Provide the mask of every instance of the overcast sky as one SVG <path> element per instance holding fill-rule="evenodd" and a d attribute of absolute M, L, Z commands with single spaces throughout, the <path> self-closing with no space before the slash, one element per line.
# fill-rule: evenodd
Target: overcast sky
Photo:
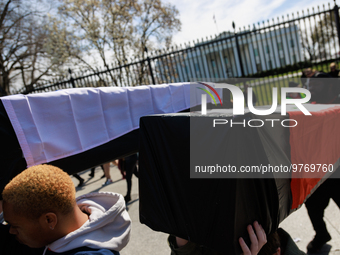
<path fill-rule="evenodd" d="M 295 18 L 297 10 L 302 15 L 301 11 L 304 10 L 306 15 L 307 8 L 311 9 L 314 6 L 316 11 L 318 4 L 322 10 L 323 3 L 328 10 L 328 2 L 333 9 L 334 5 L 334 1 L 318 0 L 164 0 L 168 2 L 176 6 L 180 13 L 180 19 L 182 23 L 182 30 L 174 35 L 173 42 L 178 44 L 199 39 L 225 31 L 233 31 L 232 26 L 232 21 L 235 22 L 237 30 L 240 27 L 251 25 L 254 23 L 270 20 L 279 16 L 281 21 L 282 14 L 287 18 L 287 14 L 294 12 Z M 216 25 L 213 18 L 215 14 Z"/>

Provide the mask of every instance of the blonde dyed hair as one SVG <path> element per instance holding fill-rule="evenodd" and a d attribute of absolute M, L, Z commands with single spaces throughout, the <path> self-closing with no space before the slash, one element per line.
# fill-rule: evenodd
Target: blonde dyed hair
<path fill-rule="evenodd" d="M 3 191 L 3 201 L 12 204 L 14 209 L 17 213 L 28 217 L 37 219 L 44 213 L 50 212 L 66 214 L 72 210 L 76 202 L 75 199 L 75 187 L 69 175 L 58 167 L 47 165 L 36 165 L 25 170 L 18 175 L 7 184 Z"/>

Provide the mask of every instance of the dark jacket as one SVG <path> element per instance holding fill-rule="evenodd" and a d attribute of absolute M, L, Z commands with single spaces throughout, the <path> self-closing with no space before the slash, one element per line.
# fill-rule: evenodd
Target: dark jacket
<path fill-rule="evenodd" d="M 281 228 L 280 227 L 277 231 L 278 234 L 280 238 L 282 255 L 306 255 L 303 251 L 299 250 L 298 246 L 295 243 L 291 237 L 286 231 Z"/>

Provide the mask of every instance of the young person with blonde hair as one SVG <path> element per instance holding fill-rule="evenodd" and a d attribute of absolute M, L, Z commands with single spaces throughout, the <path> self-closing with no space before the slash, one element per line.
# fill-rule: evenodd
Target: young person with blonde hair
<path fill-rule="evenodd" d="M 9 233 L 15 236 L 17 241 L 31 248 L 39 248 L 44 247 L 42 254 L 46 255 L 51 254 L 93 254 L 100 255 L 119 254 L 120 250 L 126 246 L 129 240 L 131 221 L 125 207 L 125 202 L 123 196 L 119 194 L 108 192 L 90 193 L 76 198 L 74 184 L 67 173 L 56 167 L 49 165 L 37 165 L 25 170 L 8 183 L 3 191 L 3 212 L 4 220 L 8 223 Z M 2 243 L 0 249 L 6 249 L 6 243 Z M 22 254 L 32 250 L 23 248 Z M 3 229 L 0 234 L 3 236 Z"/>

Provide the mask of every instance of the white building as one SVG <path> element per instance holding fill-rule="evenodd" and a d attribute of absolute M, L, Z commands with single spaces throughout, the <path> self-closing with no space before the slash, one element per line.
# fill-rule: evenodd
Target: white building
<path fill-rule="evenodd" d="M 236 36 L 230 32 L 223 32 L 214 39 L 208 41 L 197 43 L 192 47 L 186 47 L 186 48 L 168 55 L 167 58 L 159 58 L 156 65 L 163 80 L 177 82 L 198 78 L 219 78 L 242 77 L 241 61 L 244 76 L 283 67 L 287 65 L 291 65 L 302 61 L 302 49 L 298 25 L 287 23 L 285 27 L 272 27 L 250 31 L 248 30 L 240 32 Z M 237 48 L 237 41 L 239 46 L 239 54 Z"/>

